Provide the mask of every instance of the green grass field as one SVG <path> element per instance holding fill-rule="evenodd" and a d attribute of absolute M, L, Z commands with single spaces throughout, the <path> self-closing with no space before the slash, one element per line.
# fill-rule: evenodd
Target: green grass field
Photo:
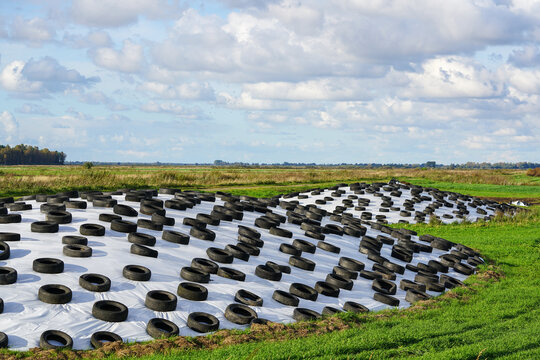
<path fill-rule="evenodd" d="M 149 349 L 146 345 L 127 346 L 114 353 L 100 352 L 96 356 L 117 359 L 124 355 L 133 359 L 300 359 L 304 358 L 353 359 L 419 358 L 428 359 L 540 359 L 540 206 L 535 206 L 513 219 L 503 218 L 486 223 L 435 225 L 426 224 L 405 226 L 421 233 L 427 233 L 469 246 L 481 252 L 491 265 L 483 267 L 479 274 L 468 279 L 465 288 L 459 288 L 426 303 L 403 310 L 391 310 L 363 315 L 346 314 L 338 316 L 340 324 L 346 324 L 343 330 L 327 331 L 327 320 L 306 324 L 293 324 L 275 333 L 243 331 L 232 331 L 208 337 L 203 341 L 195 339 L 182 339 L 182 346 L 169 345 L 178 343 L 178 339 L 169 339 L 163 348 L 159 343 Z M 444 181 L 443 177 L 418 177 L 416 173 L 403 179 L 415 184 L 486 197 L 540 199 L 540 188 L 536 180 L 523 179 L 509 180 L 509 184 L 482 183 L 480 177 L 477 183 Z M 208 184 L 200 187 L 210 190 L 226 188 L 233 193 L 257 196 L 267 196 L 329 185 L 337 182 L 310 182 L 292 182 L 281 186 L 245 183 L 232 185 Z M 28 352 L 15 354 L 4 349 L 3 356 L 32 357 L 36 354 Z M 50 358 L 69 356 L 70 352 L 51 353 Z M 499 176 L 520 177 L 520 174 L 510 173 Z M 206 343 L 212 349 L 204 348 Z"/>

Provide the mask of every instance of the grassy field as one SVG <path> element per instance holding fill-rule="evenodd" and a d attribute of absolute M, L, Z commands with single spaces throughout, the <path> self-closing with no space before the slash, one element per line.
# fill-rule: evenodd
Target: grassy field
<path fill-rule="evenodd" d="M 147 359 L 298 359 L 305 358 L 352 359 L 420 358 L 431 359 L 540 359 L 540 206 L 536 206 L 512 219 L 499 218 L 489 223 L 439 225 L 427 224 L 406 226 L 421 233 L 428 233 L 467 245 L 480 251 L 490 264 L 466 281 L 467 287 L 453 290 L 433 300 L 421 303 L 405 310 L 391 310 L 365 315 L 346 314 L 316 322 L 267 327 L 244 331 L 220 331 L 216 335 L 199 338 L 175 338 L 111 349 L 98 352 L 76 352 L 46 353 L 44 358 L 64 358 L 93 357 Z M 23 195 L 39 192 L 55 192 L 72 187 L 81 189 L 90 187 L 92 177 L 98 180 L 92 188 L 108 189 L 170 186 L 209 190 L 225 189 L 237 194 L 268 196 L 343 182 L 388 180 L 394 178 L 420 185 L 485 197 L 540 200 L 540 184 L 537 178 L 529 177 L 520 171 L 458 171 L 386 169 L 380 170 L 338 169 L 265 169 L 161 168 L 99 168 L 90 170 L 72 167 L 18 167 L 0 169 L 0 195 Z M 4 349 L 0 358 L 36 357 L 36 353 L 27 352 L 14 354 Z"/>

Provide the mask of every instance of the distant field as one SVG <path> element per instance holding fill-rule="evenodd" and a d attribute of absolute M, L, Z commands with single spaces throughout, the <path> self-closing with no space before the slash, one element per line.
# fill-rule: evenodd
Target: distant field
<path fill-rule="evenodd" d="M 457 191 L 476 196 L 508 198 L 540 199 L 540 177 L 527 176 L 525 170 L 455 170 L 382 168 L 384 169 L 362 169 L 351 167 L 313 168 L 299 167 L 286 168 L 278 167 L 245 168 L 237 167 L 215 167 L 103 166 L 86 169 L 81 166 L 0 166 L 0 196 L 18 196 L 37 193 L 53 193 L 68 189 L 89 190 L 93 189 L 110 190 L 121 188 L 176 187 L 209 191 L 219 190 L 245 194 L 247 191 L 256 196 L 271 196 L 276 194 L 327 186 L 340 182 L 362 182 L 387 181 L 394 178 L 420 185 L 440 188 L 442 190 Z"/>

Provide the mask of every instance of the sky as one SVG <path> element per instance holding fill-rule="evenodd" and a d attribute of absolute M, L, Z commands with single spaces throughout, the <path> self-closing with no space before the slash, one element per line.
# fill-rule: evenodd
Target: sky
<path fill-rule="evenodd" d="M 217 160 L 257 163 L 294 162 L 321 163 L 443 163 L 540 161 L 540 1 L 518 0 L 369 0 L 313 0 L 309 1 L 251 0 L 194 1 L 164 0 L 0 0 L 0 144 L 28 144 L 66 152 L 68 161 L 207 163 Z"/>

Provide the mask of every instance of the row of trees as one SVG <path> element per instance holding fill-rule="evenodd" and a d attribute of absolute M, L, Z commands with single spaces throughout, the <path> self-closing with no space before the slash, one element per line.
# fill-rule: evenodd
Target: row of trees
<path fill-rule="evenodd" d="M 63 165 L 66 158 L 66 153 L 55 151 L 50 151 L 48 148 L 40 149 L 38 147 L 21 144 L 14 147 L 0 145 L 0 165 Z"/>

